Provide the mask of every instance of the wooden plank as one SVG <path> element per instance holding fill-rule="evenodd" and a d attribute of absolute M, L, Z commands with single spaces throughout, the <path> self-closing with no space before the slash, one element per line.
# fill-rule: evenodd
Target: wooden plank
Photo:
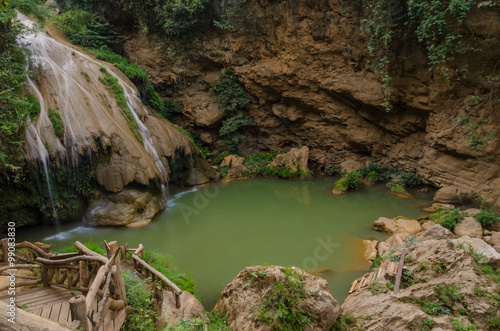
<path fill-rule="evenodd" d="M 120 330 L 125 320 L 126 316 L 126 309 L 122 309 L 122 310 L 118 312 L 115 314 L 114 323 L 115 328 L 113 329 L 117 331 Z"/>
<path fill-rule="evenodd" d="M 42 317 L 49 319 L 50 313 L 51 313 L 52 305 L 47 305 L 45 306 L 44 306 L 41 314 L 39 315 Z"/>
<path fill-rule="evenodd" d="M 53 305 L 58 303 L 69 302 L 70 298 L 64 297 L 66 298 L 59 298 L 55 300 L 51 301 L 47 303 L 33 304 L 31 307 L 35 308 L 40 307 L 47 305 Z"/>
<path fill-rule="evenodd" d="M 57 303 L 52 306 L 52 308 L 51 313 L 49 319 L 50 319 L 57 322 L 59 318 L 59 316 L 61 309 L 61 303 Z"/>
<path fill-rule="evenodd" d="M 24 305 L 33 305 L 48 302 L 55 301 L 61 299 L 68 299 L 68 300 L 73 296 L 69 293 L 65 294 L 61 293 L 53 293 L 55 294 L 50 294 L 45 296 L 37 297 L 33 299 L 25 298 L 27 299 L 20 300 L 16 300 L 19 304 Z"/>
<path fill-rule="evenodd" d="M 58 322 L 64 324 L 71 322 L 68 319 L 70 315 L 70 310 L 69 301 L 67 302 L 63 302 L 61 305 L 61 309 Z"/>
<path fill-rule="evenodd" d="M 29 307 L 27 311 L 39 316 L 40 316 L 42 312 L 42 308 L 38 308 L 31 310 L 30 311 Z"/>
<path fill-rule="evenodd" d="M 405 256 L 406 256 L 406 249 L 404 249 L 401 254 L 399 266 L 398 267 L 396 279 L 394 287 L 393 295 L 397 295 L 398 293 L 401 279 Z"/>
<path fill-rule="evenodd" d="M 358 282 L 358 279 L 356 279 L 352 284 L 351 289 L 350 287 L 349 293 L 350 293 L 354 292 L 354 288 L 355 289 Z"/>
<path fill-rule="evenodd" d="M 374 272 L 370 273 L 370 274 L 368 278 L 368 285 L 371 285 L 376 275 L 376 274 L 377 273 Z"/>

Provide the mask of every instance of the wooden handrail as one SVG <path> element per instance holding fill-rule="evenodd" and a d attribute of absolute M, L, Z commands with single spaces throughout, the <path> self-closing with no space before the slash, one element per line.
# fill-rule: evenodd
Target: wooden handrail
<path fill-rule="evenodd" d="M 14 269 L 27 269 L 40 268 L 40 266 L 35 264 L 17 264 L 13 266 L 12 267 L 8 265 L 3 267 L 0 267 L 0 272 L 5 271 L 3 270 Z"/>
<path fill-rule="evenodd" d="M 108 262 L 102 259 L 96 256 L 92 256 L 80 255 L 79 256 L 58 260 L 54 260 L 42 258 L 40 257 L 36 258 L 36 260 L 44 264 L 53 266 L 60 265 L 72 262 L 83 261 L 106 262 Z M 74 267 L 78 268 L 78 265 Z M 108 259 L 103 258 L 106 260 Z"/>

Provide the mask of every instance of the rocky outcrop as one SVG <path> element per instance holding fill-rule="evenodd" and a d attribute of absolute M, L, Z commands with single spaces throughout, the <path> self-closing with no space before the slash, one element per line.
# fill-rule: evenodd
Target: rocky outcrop
<path fill-rule="evenodd" d="M 421 231 L 422 231 L 422 227 L 419 222 L 415 220 L 399 219 L 390 219 L 385 217 L 381 217 L 374 222 L 372 227 L 374 230 L 388 232 L 386 233 L 391 234 L 404 233 L 408 235 L 413 235 Z"/>
<path fill-rule="evenodd" d="M 489 298 L 495 291 L 497 285 L 484 275 L 476 273 L 477 263 L 470 253 L 447 240 L 430 238 L 411 243 L 405 258 L 405 272 L 398 295 L 394 296 L 387 286 L 394 283 L 394 276 L 380 277 L 370 285 L 356 291 L 347 297 L 342 306 L 342 315 L 353 317 L 353 323 L 348 325 L 348 329 L 369 330 L 402 330 L 423 329 L 425 320 L 427 324 L 433 324 L 433 330 L 455 330 L 451 322 L 459 319 L 464 310 L 479 329 L 488 329 L 488 318 L 494 316 L 500 312 L 497 306 L 492 305 Z M 446 313 L 435 313 L 438 306 Z M 465 326 L 471 323 L 465 319 L 460 320 Z M 387 259 L 379 268 L 386 268 Z M 402 247 L 396 251 L 396 255 L 401 253 Z M 454 293 L 455 297 L 449 298 L 450 293 Z M 375 269 L 373 273 L 378 274 L 379 269 Z"/>
<path fill-rule="evenodd" d="M 475 151 L 468 147 L 453 119 L 464 112 L 472 112 L 488 117 L 488 123 L 484 125 L 484 130 L 494 129 L 500 125 L 500 116 L 487 110 L 482 104 L 474 108 L 470 106 L 470 96 L 490 92 L 492 87 L 485 77 L 493 72 L 500 50 L 492 47 L 490 40 L 498 40 L 498 24 L 494 10 L 485 8 L 471 12 L 468 34 L 477 36 L 478 47 L 483 48 L 469 64 L 467 79 L 452 77 L 453 84 L 448 83 L 436 72 L 429 72 L 424 50 L 415 43 L 409 45 L 408 53 L 414 55 L 403 60 L 391 87 L 393 110 L 387 113 L 380 107 L 385 93 L 381 75 L 373 70 L 372 58 L 366 48 L 368 37 L 359 31 L 361 13 L 348 1 L 325 2 L 299 0 L 295 1 L 259 1 L 257 6 L 266 9 L 256 29 L 207 31 L 203 34 L 197 34 L 193 42 L 185 48 L 179 60 L 173 62 L 167 55 L 170 50 L 168 42 L 162 38 L 135 34 L 122 43 L 128 57 L 148 70 L 154 83 L 162 89 L 163 96 L 183 101 L 185 106 L 177 122 L 189 126 L 208 142 L 217 141 L 217 122 L 201 120 L 204 110 L 217 113 L 217 102 L 210 88 L 213 81 L 219 77 L 222 68 L 233 67 L 252 100 L 247 108 L 256 125 L 246 130 L 242 148 L 248 152 L 285 150 L 295 145 L 298 140 L 309 147 L 311 167 L 323 170 L 347 160 L 354 160 L 362 163 L 371 159 L 416 172 L 428 182 L 443 186 L 453 185 L 465 192 L 479 192 L 490 201 L 500 202 L 500 159 L 496 158 L 485 168 L 475 157 L 499 154 L 500 140 L 491 141 L 486 151 Z"/>
<path fill-rule="evenodd" d="M 274 168 L 284 168 L 290 170 L 294 172 L 299 172 L 299 171 L 303 174 L 308 174 L 309 172 L 308 166 L 309 150 L 308 146 L 304 146 L 299 149 L 293 147 L 287 154 L 278 154 L 275 158 L 269 166 L 269 167 Z"/>
<path fill-rule="evenodd" d="M 220 165 L 222 167 L 226 167 L 231 168 L 239 166 L 243 166 L 244 158 L 236 155 L 229 155 L 225 157 Z"/>
<path fill-rule="evenodd" d="M 186 321 L 198 318 L 199 319 L 206 319 L 206 312 L 200 301 L 190 293 L 186 291 L 183 291 L 179 298 L 180 308 L 176 308 L 176 302 L 172 291 L 168 290 L 162 290 L 163 298 L 162 296 L 161 312 L 160 317 L 162 321 L 168 325 L 176 326 L 182 321 Z"/>
<path fill-rule="evenodd" d="M 471 238 L 467 236 L 463 236 L 457 239 L 453 239 L 452 241 L 455 245 L 466 249 L 470 247 L 476 252 L 482 254 L 485 258 L 485 262 L 489 264 L 495 265 L 496 267 L 500 267 L 500 254 L 496 250 L 481 239 L 477 238 Z"/>
<path fill-rule="evenodd" d="M 377 249 L 378 241 L 374 240 L 363 240 L 362 242 L 365 247 L 365 252 L 364 256 L 367 261 L 372 262 L 377 256 Z"/>
<path fill-rule="evenodd" d="M 436 239 L 455 239 L 455 235 L 452 232 L 438 224 L 435 224 L 424 231 L 418 234 L 419 239 L 423 241 L 427 240 Z M 432 222 L 426 222 L 429 223 L 434 223 Z"/>
<path fill-rule="evenodd" d="M 120 193 L 103 197 L 94 202 L 94 206 L 86 213 L 84 219 L 87 224 L 95 226 L 114 226 L 137 227 L 141 227 L 150 223 L 161 210 L 165 208 L 166 203 L 165 200 L 154 197 L 149 193 L 132 190 L 123 190 Z"/>
<path fill-rule="evenodd" d="M 481 223 L 478 221 L 473 217 L 465 217 L 462 221 L 455 226 L 454 231 L 454 232 L 457 237 L 468 236 L 472 238 L 482 238 L 483 236 L 483 231 Z"/>
<path fill-rule="evenodd" d="M 237 275 L 224 289 L 214 309 L 226 317 L 229 327 L 233 330 L 276 330 L 275 319 L 271 318 L 266 322 L 257 317 L 264 304 L 278 290 L 273 290 L 273 284 L 281 283 L 280 287 L 286 287 L 293 282 L 299 282 L 294 288 L 283 292 L 283 296 L 276 300 L 287 300 L 288 295 L 304 286 L 304 292 L 299 297 L 297 307 L 283 307 L 281 308 L 299 309 L 309 318 L 313 326 L 303 326 L 309 330 L 328 330 L 335 322 L 340 312 L 340 306 L 330 293 L 327 281 L 323 279 L 309 274 L 301 269 L 295 267 L 287 268 L 275 266 L 256 266 L 246 268 Z M 276 313 L 273 307 L 268 306 L 262 311 L 272 316 Z M 296 329 L 300 328 L 300 322 L 293 327 Z M 293 329 L 290 324 L 286 329 Z"/>

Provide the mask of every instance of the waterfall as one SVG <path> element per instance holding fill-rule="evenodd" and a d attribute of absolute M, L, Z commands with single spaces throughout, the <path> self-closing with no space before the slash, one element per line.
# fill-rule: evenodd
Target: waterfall
<path fill-rule="evenodd" d="M 49 160 L 53 158 L 57 167 L 66 162 L 76 168 L 81 157 L 89 157 L 100 150 L 107 148 L 112 152 L 108 164 L 101 164 L 96 180 L 108 190 L 116 192 L 132 181 L 149 186 L 149 180 L 160 179 L 164 196 L 168 194 L 169 169 L 168 158 L 175 157 L 177 151 L 182 151 L 184 155 L 193 155 L 193 148 L 188 139 L 171 124 L 150 114 L 141 102 L 136 88 L 121 72 L 108 63 L 97 60 L 63 40 L 57 40 L 45 33 L 32 21 L 22 14 L 18 14 L 18 20 L 28 28 L 20 37 L 18 41 L 22 46 L 31 52 L 31 63 L 41 71 L 41 82 L 34 83 L 30 78 L 27 85 L 36 95 L 40 102 L 41 111 L 39 117 L 26 129 L 26 148 L 28 161 L 42 161 L 48 181 Z M 99 79 L 102 74 L 99 67 L 103 67 L 116 78 L 123 89 L 127 104 L 137 124 L 142 140 L 141 145 L 134 136 L 123 115 Z M 56 137 L 48 112 L 49 107 L 59 113 L 64 126 L 64 137 Z"/>

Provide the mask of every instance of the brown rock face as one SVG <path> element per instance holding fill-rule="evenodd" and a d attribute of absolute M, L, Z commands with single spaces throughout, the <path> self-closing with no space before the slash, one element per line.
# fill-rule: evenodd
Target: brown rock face
<path fill-rule="evenodd" d="M 485 168 L 476 158 L 500 153 L 500 140 L 491 141 L 485 151 L 474 151 L 467 147 L 458 127 L 454 125 L 453 118 L 466 112 L 474 112 L 489 118 L 484 130 L 495 129 L 500 126 L 500 115 L 480 105 L 475 108 L 470 107 L 470 96 L 492 90 L 485 78 L 493 72 L 500 52 L 489 40 L 498 40 L 498 23 L 491 10 L 474 11 L 469 17 L 475 25 L 468 25 L 469 33 L 477 36 L 483 50 L 472 61 L 469 55 L 467 79 L 446 83 L 438 73 L 429 71 L 424 49 L 414 43 L 407 46 L 410 57 L 400 58 L 401 65 L 395 71 L 391 90 L 394 108 L 388 113 L 381 106 L 384 90 L 381 75 L 373 70 L 373 63 L 365 45 L 369 37 L 359 31 L 361 16 L 348 0 L 331 2 L 298 0 L 294 1 L 258 1 L 265 10 L 258 29 L 238 31 L 210 31 L 197 35 L 195 41 L 184 50 L 184 55 L 174 63 L 166 57 L 167 41 L 149 36 L 134 35 L 123 43 L 126 54 L 135 62 L 146 68 L 157 86 L 161 87 L 164 96 L 183 101 L 186 106 L 179 123 L 187 125 L 210 140 L 216 141 L 217 125 L 215 120 L 205 121 L 205 115 L 195 109 L 212 109 L 215 115 L 217 104 L 210 87 L 223 68 L 234 67 L 252 101 L 247 108 L 256 125 L 246 130 L 242 148 L 249 152 L 284 151 L 295 145 L 298 140 L 309 147 L 312 168 L 322 170 L 349 159 L 366 161 L 370 159 L 416 172 L 430 183 L 442 186 L 454 185 L 464 192 L 480 192 L 483 198 L 500 204 L 500 158 L 496 158 Z"/>
<path fill-rule="evenodd" d="M 219 311 L 222 315 L 227 317 L 229 327 L 233 330 L 275 330 L 274 322 L 266 323 L 255 320 L 261 304 L 270 298 L 273 290 L 272 286 L 273 282 L 286 282 L 285 268 L 276 266 L 272 267 L 255 266 L 246 268 L 238 274 L 236 278 L 224 289 L 214 309 Z M 305 286 L 306 295 L 301 300 L 297 307 L 310 317 L 314 327 L 304 326 L 306 330 L 329 330 L 336 320 L 340 312 L 340 306 L 330 293 L 326 280 L 309 274 L 299 268 L 291 267 L 292 272 L 300 274 L 300 280 Z"/>
<path fill-rule="evenodd" d="M 482 238 L 483 236 L 483 231 L 481 223 L 478 221 L 473 217 L 465 217 L 463 221 L 456 225 L 455 229 L 454 227 L 454 232 L 457 237 L 466 236 L 468 236 L 472 238 Z"/>
<path fill-rule="evenodd" d="M 243 166 L 244 158 L 236 155 L 229 155 L 225 157 L 220 165 L 222 167 L 227 167 L 231 168 L 239 166 Z"/>
<path fill-rule="evenodd" d="M 305 174 L 309 171 L 308 167 L 309 149 L 306 145 L 299 149 L 293 147 L 287 154 L 281 154 L 277 155 L 273 161 L 269 166 L 274 168 L 283 167 L 287 169 L 291 170 L 295 172 L 300 171 Z"/>
<path fill-rule="evenodd" d="M 422 231 L 422 227 L 417 220 L 396 219 L 398 220 L 381 217 L 378 220 L 374 221 L 372 228 L 378 231 L 384 231 L 391 235 L 393 234 L 404 233 L 408 235 L 413 235 L 421 231 Z"/>

